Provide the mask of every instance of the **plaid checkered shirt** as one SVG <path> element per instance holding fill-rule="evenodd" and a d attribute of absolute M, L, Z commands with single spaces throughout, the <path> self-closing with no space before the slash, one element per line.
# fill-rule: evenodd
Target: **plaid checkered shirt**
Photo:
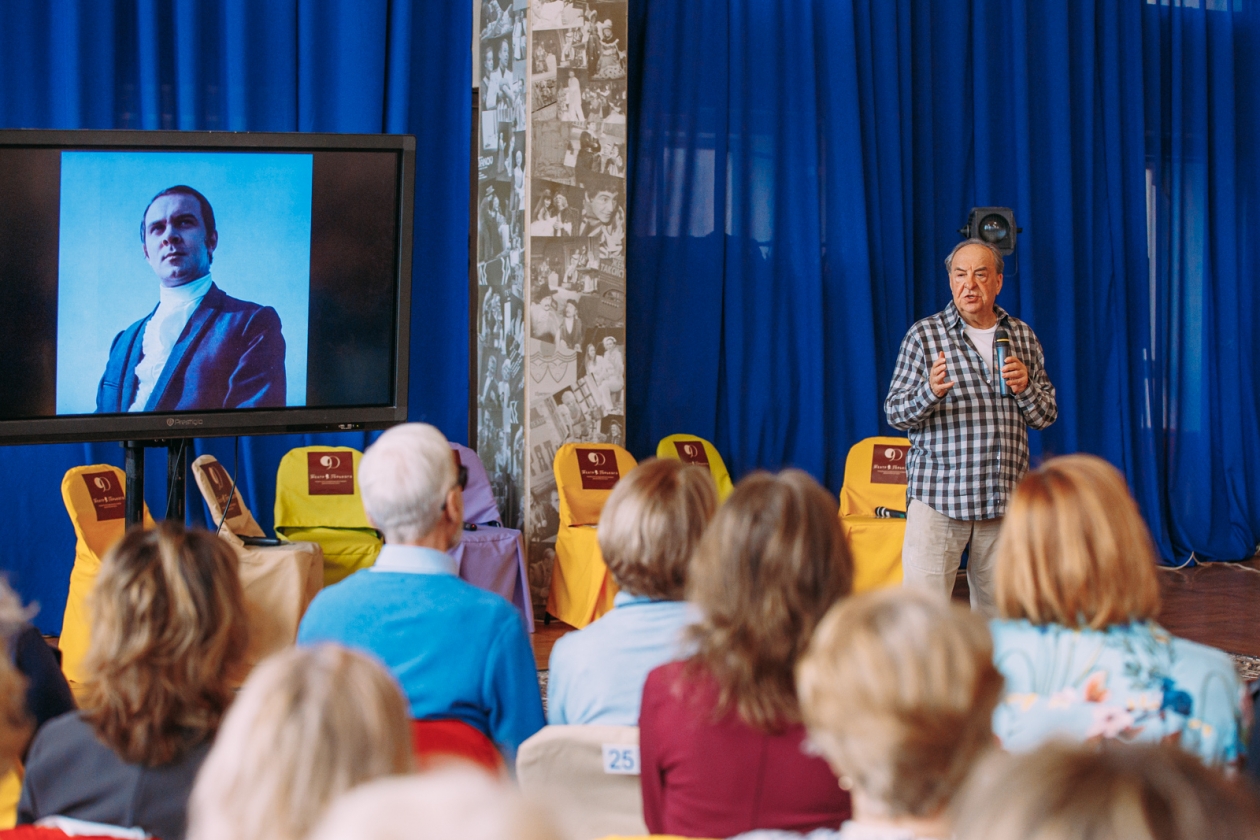
<path fill-rule="evenodd" d="M 902 342 L 884 409 L 890 426 L 907 431 L 911 446 L 907 459 L 907 500 L 916 499 L 942 514 L 959 520 L 981 520 L 1002 517 L 1014 487 L 1027 471 L 1029 459 L 1027 427 L 1042 429 L 1054 422 L 1058 414 L 1054 388 L 1045 372 L 1043 350 L 1030 326 L 995 306 L 998 322 L 1011 336 L 1011 354 L 1027 365 L 1029 382 L 1021 394 L 1003 398 L 999 390 L 1000 376 L 989 374 L 995 363 L 983 364 L 976 348 L 964 333 L 964 321 L 952 301 L 943 311 L 915 323 Z M 945 353 L 948 380 L 957 383 L 939 398 L 930 389 L 930 370 L 940 351 Z"/>

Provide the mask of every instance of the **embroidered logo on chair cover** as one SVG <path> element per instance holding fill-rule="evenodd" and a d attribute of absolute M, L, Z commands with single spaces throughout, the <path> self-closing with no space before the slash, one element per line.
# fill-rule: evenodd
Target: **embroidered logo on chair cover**
<path fill-rule="evenodd" d="M 307 453 L 308 465 L 308 494 L 313 496 L 318 495 L 354 495 L 354 470 L 352 453 L 344 451 L 316 451 Z"/>
<path fill-rule="evenodd" d="M 892 484 L 903 485 L 907 484 L 907 477 L 905 461 L 909 445 L 884 445 L 875 447 L 873 452 L 870 482 L 874 484 Z"/>
<path fill-rule="evenodd" d="M 104 472 L 87 473 L 83 475 L 98 521 L 116 520 L 125 518 L 125 499 L 123 487 L 113 472 Z"/>
<path fill-rule="evenodd" d="M 675 441 L 674 445 L 678 453 L 679 460 L 685 463 L 699 465 L 708 469 L 710 465 L 706 450 L 700 441 Z"/>
<path fill-rule="evenodd" d="M 205 463 L 203 468 L 212 486 L 215 499 L 221 512 L 226 507 L 226 518 L 235 518 L 241 515 L 242 511 L 236 495 L 233 489 L 233 482 L 231 477 L 223 466 L 217 462 Z"/>
<path fill-rule="evenodd" d="M 594 449 L 576 448 L 576 452 L 582 486 L 584 490 L 611 490 L 620 478 L 615 452 L 604 449 Z"/>

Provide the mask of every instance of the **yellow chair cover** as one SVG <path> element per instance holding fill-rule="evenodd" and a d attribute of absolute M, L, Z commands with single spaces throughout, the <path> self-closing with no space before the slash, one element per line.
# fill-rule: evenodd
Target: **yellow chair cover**
<path fill-rule="evenodd" d="M 732 482 L 725 463 L 715 447 L 708 441 L 693 435 L 681 434 L 673 434 L 662 439 L 658 444 L 656 453 L 658 458 L 667 458 L 684 461 L 706 467 L 712 473 L 716 486 L 719 503 L 724 502 L 733 490 Z"/>
<path fill-rule="evenodd" d="M 559 528 L 555 548 L 556 556 L 546 610 L 552 615 L 577 628 L 585 627 L 610 610 L 617 588 L 603 561 L 598 546 L 596 528 L 599 514 L 615 482 L 636 466 L 636 460 L 622 447 L 611 444 L 589 443 L 568 443 L 558 449 L 553 464 L 559 499 Z M 580 507 L 585 524 L 575 524 L 574 506 Z"/>
<path fill-rule="evenodd" d="M 246 602 L 250 634 L 244 669 L 244 674 L 265 657 L 295 643 L 299 623 L 305 611 L 323 584 L 324 559 L 320 546 L 313 542 L 294 542 L 279 546 L 247 546 L 238 535 L 264 536 L 238 488 L 231 497 L 231 477 L 213 455 L 199 456 L 192 464 L 193 475 L 215 523 L 220 522 L 227 504 L 229 513 L 218 535 L 231 545 L 239 558 L 239 572 Z"/>
<path fill-rule="evenodd" d="M 905 519 L 875 518 L 875 508 L 880 506 L 899 511 L 906 510 L 905 458 L 909 448 L 909 439 L 879 436 L 865 439 L 851 447 L 846 460 L 844 483 L 840 495 L 840 517 L 842 529 L 854 564 L 854 593 L 899 585 L 902 580 L 901 553 L 905 530 Z"/>
<path fill-rule="evenodd" d="M 382 545 L 382 539 L 368 521 L 362 505 L 358 481 L 358 471 L 361 453 L 349 447 L 315 447 L 294 448 L 283 457 L 278 468 L 275 507 L 275 527 L 277 535 L 294 542 L 308 541 L 320 544 L 324 559 L 323 586 L 332 585 L 356 571 L 373 565 Z"/>
<path fill-rule="evenodd" d="M 72 686 L 83 683 L 82 663 L 90 644 L 90 618 L 86 602 L 100 568 L 101 558 L 125 533 L 125 473 L 112 465 L 91 465 L 72 468 L 65 473 L 61 485 L 62 496 L 76 535 L 75 560 L 72 568 L 61 634 L 58 646 L 62 655 L 62 670 Z M 152 528 L 154 523 L 146 506 L 143 512 L 144 528 Z"/>
<path fill-rule="evenodd" d="M 16 767 L 0 777 L 0 830 L 12 828 L 16 825 L 17 811 L 23 778 L 21 767 Z"/>

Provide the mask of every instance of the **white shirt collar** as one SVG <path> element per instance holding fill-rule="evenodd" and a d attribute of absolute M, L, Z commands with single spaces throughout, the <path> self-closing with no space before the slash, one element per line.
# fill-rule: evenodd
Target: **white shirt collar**
<path fill-rule="evenodd" d="M 375 572 L 395 572 L 417 574 L 435 574 L 458 575 L 458 566 L 456 560 L 448 554 L 431 548 L 417 546 L 394 544 L 386 544 L 382 548 L 375 563 L 370 569 Z"/>
<path fill-rule="evenodd" d="M 211 276 L 208 272 L 204 277 L 176 287 L 168 287 L 163 284 L 159 284 L 160 305 L 164 304 L 169 307 L 177 307 L 200 301 L 208 292 L 213 281 Z"/>

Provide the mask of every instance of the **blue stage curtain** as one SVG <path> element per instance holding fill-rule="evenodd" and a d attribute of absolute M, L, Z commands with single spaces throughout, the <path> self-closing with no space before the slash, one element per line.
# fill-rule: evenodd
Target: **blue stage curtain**
<path fill-rule="evenodd" d="M 1168 486 L 1166 509 L 1171 540 L 1180 555 L 1191 551 L 1201 560 L 1232 560 L 1252 554 L 1260 536 L 1260 391 L 1256 387 L 1260 366 L 1260 261 L 1257 250 L 1260 240 L 1260 15 L 1255 5 L 1218 0 L 1197 8 L 1147 6 L 1143 14 L 1146 156 L 1152 182 L 1154 340 L 1150 350 L 1163 398 L 1152 407 L 1162 434 L 1158 444 Z"/>
<path fill-rule="evenodd" d="M 468 4 L 385 0 L 0 0 L 0 128 L 100 128 L 411 133 L 417 136 L 410 385 L 410 418 L 435 423 L 451 440 L 467 441 L 469 147 L 471 102 L 471 14 Z M 65 469 L 87 463 L 123 464 L 119 444 L 0 447 L 0 473 L 7 486 L 0 515 L 5 547 L 0 565 L 23 597 L 41 604 L 36 624 L 46 633 L 59 633 L 75 539 L 58 490 Z M 280 457 L 292 447 L 317 443 L 364 447 L 370 438 L 363 434 L 246 437 L 241 440 L 238 483 L 261 525 L 270 532 L 276 470 Z M 146 501 L 159 517 L 165 511 L 165 455 L 151 450 L 146 463 Z M 190 457 L 210 451 L 232 470 L 235 450 L 231 439 L 198 440 Z M 190 480 L 189 520 L 204 524 L 206 513 Z"/>
<path fill-rule="evenodd" d="M 801 466 L 838 491 L 847 449 L 860 438 L 888 431 L 881 410 L 900 340 L 913 321 L 941 310 L 951 297 L 943 264 L 972 206 L 1011 206 L 1022 229 L 998 302 L 1038 331 L 1058 394 L 1061 418 L 1047 431 L 1030 435 L 1035 458 L 1078 451 L 1097 452 L 1124 471 L 1165 559 L 1239 559 L 1252 555 L 1260 534 L 1260 469 L 1255 372 L 1258 354 L 1256 275 L 1256 10 L 1237 11 L 1225 0 L 1190 8 L 1105 0 L 808 0 L 783 5 L 747 0 L 643 0 L 631 4 L 631 144 L 628 347 L 639 363 L 629 366 L 630 444 L 644 454 L 665 434 L 687 431 L 713 439 L 736 475 L 757 467 Z M 1159 187 L 1153 269 L 1147 250 L 1147 171 Z"/>

